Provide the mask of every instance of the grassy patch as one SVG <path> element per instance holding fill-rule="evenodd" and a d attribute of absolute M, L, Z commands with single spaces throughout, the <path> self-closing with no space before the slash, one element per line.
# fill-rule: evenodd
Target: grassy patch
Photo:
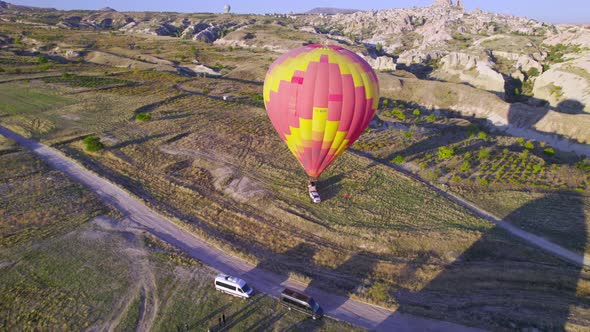
<path fill-rule="evenodd" d="M 41 112 L 54 107 L 70 103 L 72 100 L 68 98 L 29 87 L 30 86 L 15 84 L 3 84 L 0 90 L 0 113 L 11 114 L 16 114 L 36 112 Z"/>
<path fill-rule="evenodd" d="M 50 169 L 42 162 L 27 152 L 16 152 L 0 156 L 0 188 L 3 198 L 0 205 L 0 247 L 10 247 L 48 237 L 64 232 L 85 222 L 92 217 L 101 213 L 108 213 L 108 209 L 98 200 L 96 196 L 85 191 L 82 186 L 74 183 L 61 173 Z"/>
<path fill-rule="evenodd" d="M 64 73 L 59 77 L 49 77 L 41 79 L 46 83 L 65 83 L 71 86 L 78 87 L 93 88 L 97 88 L 114 85 L 127 84 L 127 81 L 116 78 L 108 77 L 86 76 L 81 76 L 73 74 L 68 73 Z"/>

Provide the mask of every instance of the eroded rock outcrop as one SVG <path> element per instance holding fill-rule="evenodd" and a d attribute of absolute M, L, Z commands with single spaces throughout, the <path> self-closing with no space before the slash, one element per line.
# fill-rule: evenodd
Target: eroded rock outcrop
<path fill-rule="evenodd" d="M 361 55 L 369 64 L 373 69 L 383 71 L 387 71 L 396 70 L 396 65 L 391 57 L 385 56 L 374 57 Z"/>
<path fill-rule="evenodd" d="M 441 50 L 427 51 L 429 52 L 417 50 L 408 50 L 400 54 L 397 60 L 397 64 L 398 63 L 409 65 L 414 64 L 426 64 L 433 60 L 439 59 L 449 53 Z"/>
<path fill-rule="evenodd" d="M 553 66 L 547 71 L 536 78 L 533 91 L 535 98 L 548 101 L 554 107 L 568 113 L 576 113 L 583 112 L 590 113 L 590 55 L 582 58 Z"/>
<path fill-rule="evenodd" d="M 505 82 L 503 76 L 499 73 L 492 69 L 493 65 L 490 58 L 471 54 L 456 52 L 452 52 L 441 59 L 440 68 L 436 71 L 435 76 L 449 81 L 463 82 L 479 88 L 500 93 L 504 93 L 504 86 Z"/>

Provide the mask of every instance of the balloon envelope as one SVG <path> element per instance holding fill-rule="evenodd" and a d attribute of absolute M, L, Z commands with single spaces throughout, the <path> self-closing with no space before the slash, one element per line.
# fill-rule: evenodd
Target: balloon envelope
<path fill-rule="evenodd" d="M 325 46 L 313 44 L 288 51 L 272 63 L 266 75 L 264 85 L 264 101 L 269 118 L 281 138 L 299 161 L 309 176 L 316 178 L 363 133 L 373 118 L 379 102 L 379 85 L 377 76 L 368 63 L 354 52 L 338 46 Z"/>

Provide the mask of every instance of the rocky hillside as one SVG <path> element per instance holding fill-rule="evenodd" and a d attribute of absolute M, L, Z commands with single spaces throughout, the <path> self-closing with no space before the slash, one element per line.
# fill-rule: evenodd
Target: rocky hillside
<path fill-rule="evenodd" d="M 62 11 L 14 5 L 0 1 L 0 21 L 71 30 L 106 30 L 113 34 L 193 40 L 198 47 L 208 44 L 225 49 L 247 48 L 277 56 L 281 52 L 308 43 L 341 44 L 358 52 L 377 70 L 418 78 L 411 85 L 413 90 L 437 80 L 437 86 L 459 84 L 471 89 L 451 88 L 455 92 L 490 96 L 503 103 L 492 111 L 482 104 L 474 108 L 465 103 L 449 104 L 444 101 L 413 99 L 425 106 L 444 106 L 460 112 L 495 118 L 488 112 L 496 112 L 504 124 L 555 133 L 584 142 L 590 141 L 586 128 L 552 123 L 557 120 L 567 124 L 586 123 L 590 112 L 590 26 L 552 25 L 526 18 L 490 13 L 477 9 L 471 12 L 466 11 L 461 0 L 437 0 L 429 6 L 371 11 L 353 11 L 318 8 L 302 15 L 248 15 L 130 12 L 121 12 L 109 7 L 94 11 Z M 46 45 L 23 32 L 20 36 L 0 35 L 0 45 L 20 41 L 31 54 L 45 50 L 49 56 L 62 61 L 79 61 L 81 57 L 90 62 L 132 68 L 157 68 L 185 73 L 196 64 L 200 66 L 199 59 L 187 59 L 174 63 L 161 64 L 158 59 L 153 61 L 123 58 L 93 50 L 68 49 L 69 45 Z M 226 72 L 225 76 L 263 80 L 264 68 L 254 68 L 246 61 Z M 509 121 L 505 110 L 510 108 L 531 110 L 521 114 L 546 114 L 547 119 Z M 211 69 L 199 67 L 195 72 L 213 73 Z"/>
<path fill-rule="evenodd" d="M 343 14 L 351 14 L 357 12 L 359 12 L 359 10 L 351 9 L 331 8 L 323 7 L 318 7 L 313 9 L 306 12 L 304 13 L 307 14 L 322 14 L 326 15 Z"/>
<path fill-rule="evenodd" d="M 497 94 L 508 102 L 521 102 L 536 106 L 547 106 L 558 112 L 590 112 L 590 26 L 552 25 L 526 18 L 485 12 L 478 9 L 466 13 L 461 0 L 437 0 L 429 6 L 331 15 L 308 15 L 297 18 L 305 29 L 313 28 L 320 33 L 332 36 L 339 36 L 355 43 L 363 43 L 375 59 L 385 62 L 389 57 L 392 61 L 392 69 L 406 69 L 421 78 L 465 84 Z"/>

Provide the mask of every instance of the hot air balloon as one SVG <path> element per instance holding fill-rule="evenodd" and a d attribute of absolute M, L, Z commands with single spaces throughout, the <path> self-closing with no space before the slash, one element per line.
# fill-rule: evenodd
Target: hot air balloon
<path fill-rule="evenodd" d="M 264 83 L 264 102 L 270 120 L 280 137 L 300 163 L 314 184 L 320 174 L 362 134 L 373 118 L 378 106 L 379 96 L 379 84 L 377 76 L 368 63 L 358 55 L 351 51 L 335 45 L 326 46 L 311 44 L 288 51 L 272 63 L 266 75 Z"/>

